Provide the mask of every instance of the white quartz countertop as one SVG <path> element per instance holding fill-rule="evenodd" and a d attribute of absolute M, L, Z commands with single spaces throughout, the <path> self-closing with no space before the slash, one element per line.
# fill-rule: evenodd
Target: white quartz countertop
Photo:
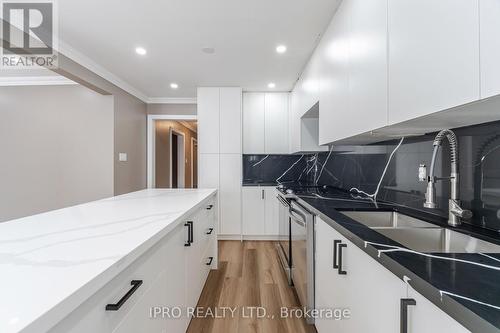
<path fill-rule="evenodd" d="M 44 332 L 62 319 L 108 282 L 180 223 L 216 191 L 209 189 L 150 189 L 88 203 L 6 222 L 0 224 L 0 333 L 18 332 Z"/>

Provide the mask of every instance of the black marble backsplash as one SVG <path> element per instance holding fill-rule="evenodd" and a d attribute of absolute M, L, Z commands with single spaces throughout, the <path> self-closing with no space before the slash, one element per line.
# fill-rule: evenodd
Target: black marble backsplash
<path fill-rule="evenodd" d="M 273 185 L 281 183 L 294 182 L 298 180 L 302 171 L 306 168 L 306 160 L 312 157 L 309 156 L 293 155 L 243 155 L 243 185 L 257 185 L 262 184 L 269 185 Z"/>
<path fill-rule="evenodd" d="M 244 184 L 255 183 L 266 183 L 273 184 L 281 182 L 302 181 L 310 184 L 335 186 L 346 190 L 361 191 L 371 194 L 375 192 L 383 171 L 389 160 L 390 155 L 398 145 L 399 140 L 363 146 L 333 147 L 332 151 L 308 155 L 243 155 Z M 500 121 L 480 125 L 453 129 L 459 139 L 460 169 L 460 196 L 464 208 L 472 210 L 475 216 L 468 223 L 500 232 Z M 393 156 L 381 185 L 376 199 L 428 211 L 423 206 L 426 183 L 418 181 L 418 169 L 420 164 L 426 164 L 429 169 L 432 155 L 432 143 L 436 132 L 425 136 L 406 138 Z M 448 180 L 443 180 L 437 183 L 437 192 L 439 208 L 431 212 L 447 217 L 448 201 L 450 193 L 450 184 Z M 438 155 L 436 167 L 436 177 L 450 177 L 450 161 L 448 144 L 446 139 Z"/>

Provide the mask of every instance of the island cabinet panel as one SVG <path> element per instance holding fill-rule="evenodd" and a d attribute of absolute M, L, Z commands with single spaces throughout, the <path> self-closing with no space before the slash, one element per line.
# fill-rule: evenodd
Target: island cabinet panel
<path fill-rule="evenodd" d="M 209 271 L 212 267 L 216 267 L 216 212 L 216 201 L 213 197 L 204 201 L 195 212 L 183 220 L 166 236 L 144 254 L 137 259 L 69 315 L 50 330 L 51 333 L 124 333 L 149 332 L 153 333 L 174 332 L 185 332 L 190 321 L 186 314 L 186 307 L 194 307 L 197 303 Z M 178 310 L 182 310 L 182 317 L 175 318 Z M 142 282 L 134 291 L 134 285 L 138 281 Z M 118 308 L 109 308 L 109 304 L 117 304 Z M 126 300 L 119 306 L 122 299 Z"/>

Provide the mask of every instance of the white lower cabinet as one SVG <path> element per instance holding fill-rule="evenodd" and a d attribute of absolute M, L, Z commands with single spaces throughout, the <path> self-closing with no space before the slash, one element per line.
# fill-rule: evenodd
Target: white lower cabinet
<path fill-rule="evenodd" d="M 247 239 L 253 237 L 257 238 L 264 237 L 273 239 L 278 237 L 279 233 L 279 204 L 276 198 L 276 191 L 275 187 L 242 187 L 242 208 L 243 234 Z"/>
<path fill-rule="evenodd" d="M 363 332 L 380 333 L 399 332 L 400 325 L 399 320 L 400 300 L 406 293 L 406 285 L 389 271 L 319 218 L 316 225 L 316 309 L 340 309 L 349 311 L 350 317 L 339 320 L 331 319 L 316 319 L 316 326 L 319 333 L 336 332 L 342 333 L 353 332 Z M 336 262 L 338 268 L 333 267 Z"/>
<path fill-rule="evenodd" d="M 416 305 L 408 308 L 408 327 L 409 325 L 408 333 L 470 333 L 470 331 L 468 330 L 431 302 L 412 288 L 408 287 L 408 298 L 415 300 Z"/>
<path fill-rule="evenodd" d="M 316 309 L 335 309 L 350 313 L 349 318 L 336 319 L 320 318 L 314 322 L 319 333 L 357 333 L 361 332 L 380 333 L 399 333 L 405 318 L 401 318 L 401 300 L 411 300 L 407 307 L 407 327 L 408 333 L 464 333 L 469 331 L 424 297 L 415 291 L 396 276 L 322 220 L 316 218 L 316 240 L 315 289 Z"/>
<path fill-rule="evenodd" d="M 215 268 L 216 254 L 216 225 L 215 220 L 216 198 L 212 197 L 200 208 L 144 254 L 127 267 L 117 276 L 50 330 L 51 333 L 135 333 L 139 332 L 158 333 L 176 333 L 185 332 L 191 319 L 186 317 L 186 307 L 196 306 L 211 266 Z M 151 315 L 155 307 L 171 310 L 177 308 L 183 310 L 183 315 L 177 319 L 167 315 Z M 127 294 L 131 294 L 117 310 L 106 310 L 107 304 L 117 304 Z M 132 281 L 142 281 L 139 287 L 132 293 L 133 286 Z M 192 222 L 192 238 L 187 226 L 188 222 Z"/>

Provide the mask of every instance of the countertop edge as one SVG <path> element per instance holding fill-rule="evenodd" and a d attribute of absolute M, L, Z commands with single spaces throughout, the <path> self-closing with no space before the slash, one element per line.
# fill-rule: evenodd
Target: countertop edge
<path fill-rule="evenodd" d="M 88 282 L 55 306 L 47 310 L 46 312 L 18 331 L 22 333 L 36 333 L 48 331 L 62 320 L 102 288 L 114 278 L 124 271 L 127 267 L 144 254 L 179 225 L 182 221 L 185 218 L 202 206 L 202 204 L 217 194 L 217 190 L 213 189 L 208 189 L 212 191 L 206 195 L 203 199 L 186 211 L 174 221 L 123 257 L 120 261 L 111 266 Z"/>
<path fill-rule="evenodd" d="M 438 289 L 409 270 L 405 267 L 383 253 L 380 254 L 376 248 L 369 244 L 365 246 L 365 241 L 357 235 L 346 229 L 328 216 L 298 197 L 297 199 L 301 205 L 322 218 L 325 222 L 352 242 L 359 248 L 419 293 L 459 323 L 472 332 L 493 333 L 499 333 L 498 329 L 490 323 L 465 307 L 450 297 L 446 295 L 441 296 L 439 289 Z M 405 276 L 411 281 L 406 281 Z"/>

